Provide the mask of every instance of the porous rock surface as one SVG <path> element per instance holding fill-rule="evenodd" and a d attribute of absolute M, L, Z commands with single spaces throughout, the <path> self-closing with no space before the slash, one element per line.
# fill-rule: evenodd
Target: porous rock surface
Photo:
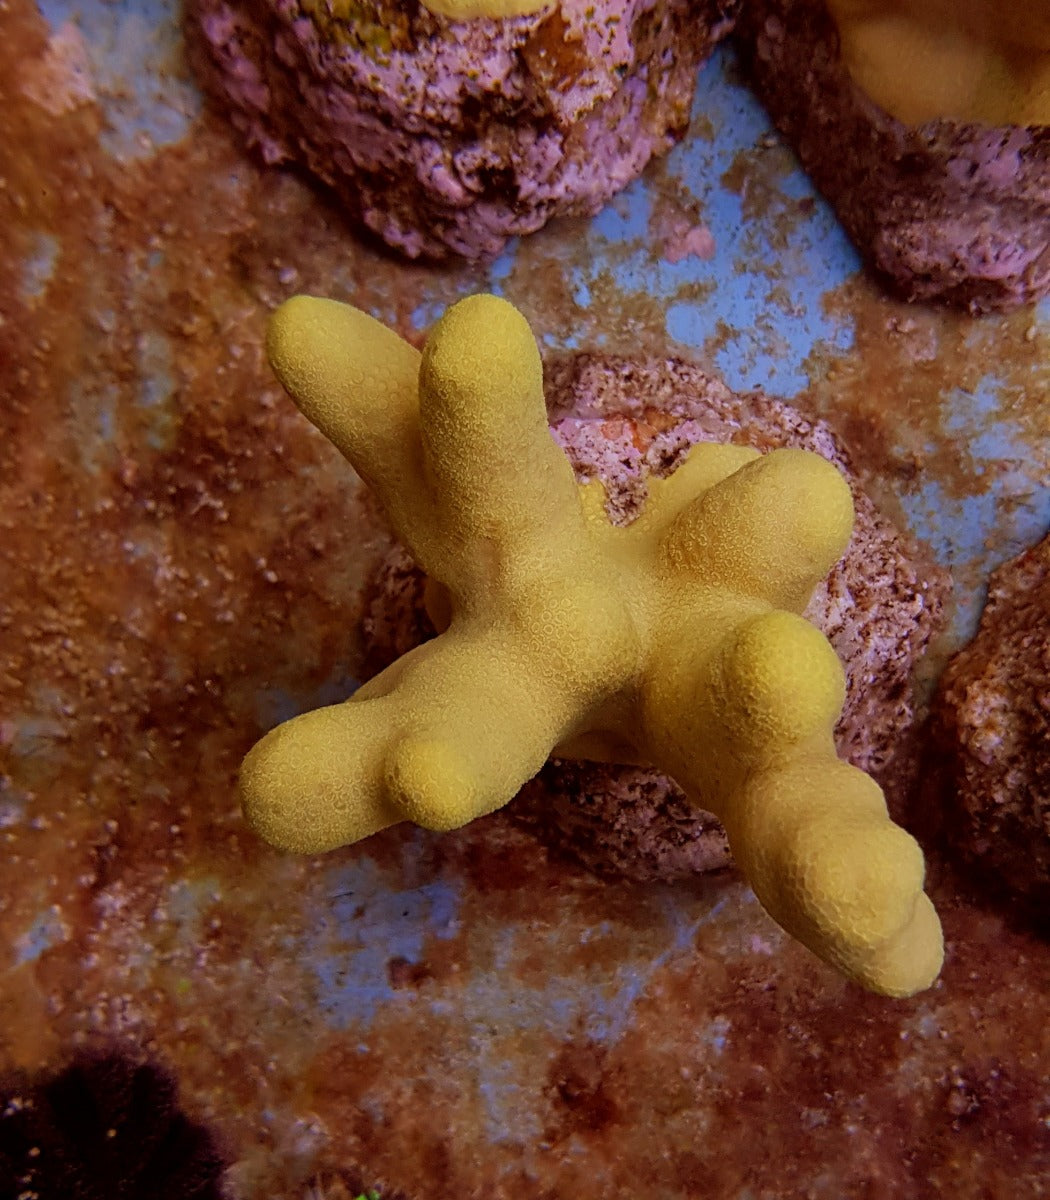
<path fill-rule="evenodd" d="M 854 84 L 840 57 L 838 33 L 823 0 L 749 0 L 737 24 L 736 38 L 745 70 L 776 125 L 789 139 L 806 169 L 875 273 L 894 291 L 909 300 L 944 300 L 976 311 L 1011 309 L 1050 294 L 1050 127 L 991 126 L 941 119 L 910 128 L 890 115 Z"/>
<path fill-rule="evenodd" d="M 1050 539 L 1048 535 L 1040 544 L 999 568 L 991 577 L 988 600 L 975 639 L 951 660 L 942 677 L 934 704 L 934 757 L 943 777 L 943 825 L 948 840 L 979 877 L 995 891 L 1028 900 L 1046 916 L 1050 898 Z"/>
<path fill-rule="evenodd" d="M 528 16 L 455 22 L 407 0 L 187 0 L 186 23 L 191 59 L 202 82 L 251 147 L 268 163 L 296 161 L 336 191 L 346 215 L 410 257 L 444 258 L 452 252 L 472 259 L 496 254 L 509 237 L 537 230 L 554 215 L 590 215 L 639 174 L 652 156 L 668 150 L 687 127 L 698 67 L 731 27 L 738 0 L 564 0 Z"/>

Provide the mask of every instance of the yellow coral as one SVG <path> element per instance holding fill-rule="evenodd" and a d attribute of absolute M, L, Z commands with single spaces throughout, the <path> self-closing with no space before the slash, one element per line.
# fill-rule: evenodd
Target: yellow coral
<path fill-rule="evenodd" d="M 531 14 L 551 4 L 551 0 L 422 0 L 423 5 L 432 12 L 456 20 L 470 20 L 478 18 L 492 18 L 501 19 Z"/>
<path fill-rule="evenodd" d="M 845 694 L 842 668 L 826 640 L 797 613 L 846 546 L 854 519 L 849 489 L 831 464 L 809 452 L 701 444 L 668 479 L 653 481 L 642 517 L 625 529 L 608 522 L 600 483 L 580 486 L 548 430 L 537 347 L 525 321 L 511 305 L 490 295 L 455 304 L 432 331 L 422 355 L 366 314 L 332 301 L 301 297 L 288 301 L 272 319 L 267 348 L 276 372 L 305 415 L 341 450 L 380 498 L 397 532 L 430 579 L 429 604 L 444 633 L 402 657 L 345 703 L 301 716 L 273 730 L 248 755 L 240 777 L 246 819 L 267 841 L 293 852 L 318 852 L 355 841 L 402 819 L 446 831 L 506 804 L 555 749 L 562 754 L 653 764 L 673 776 L 696 802 L 722 818 L 738 863 L 771 916 L 813 950 L 866 987 L 891 995 L 910 995 L 933 981 L 943 957 L 939 921 L 923 889 L 923 856 L 913 839 L 889 820 L 881 791 L 864 773 L 837 760 L 831 733 Z"/>
<path fill-rule="evenodd" d="M 916 125 L 939 117 L 995 125 L 1050 125 L 1050 2 L 1043 0 L 923 0 L 827 0 L 839 32 L 843 59 L 856 83 L 879 104 L 905 123 Z"/>

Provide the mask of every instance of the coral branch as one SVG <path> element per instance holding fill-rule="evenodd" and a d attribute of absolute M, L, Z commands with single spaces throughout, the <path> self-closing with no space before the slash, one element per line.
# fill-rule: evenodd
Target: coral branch
<path fill-rule="evenodd" d="M 478 295 L 455 305 L 434 329 L 421 356 L 370 318 L 327 301 L 296 298 L 276 313 L 268 346 L 279 376 L 297 403 L 375 487 L 402 538 L 432 579 L 428 601 L 443 633 L 404 656 L 344 704 L 304 715 L 271 732 L 246 758 L 240 781 L 247 819 L 268 841 L 297 852 L 330 849 L 406 819 L 436 830 L 451 829 L 506 803 L 554 750 L 652 764 L 676 778 L 695 802 L 722 819 L 738 862 L 770 914 L 813 951 L 867 988 L 905 996 L 931 984 L 943 957 L 939 922 L 923 890 L 923 855 L 912 838 L 890 822 L 881 790 L 865 774 L 837 760 L 831 734 L 845 695 L 842 668 L 824 637 L 797 614 L 848 543 L 854 515 L 849 490 L 831 464 L 809 452 L 700 445 L 668 480 L 653 482 L 648 507 L 631 528 L 614 528 L 605 516 L 600 485 L 578 487 L 546 424 L 540 360 L 529 327 L 510 304 Z"/>

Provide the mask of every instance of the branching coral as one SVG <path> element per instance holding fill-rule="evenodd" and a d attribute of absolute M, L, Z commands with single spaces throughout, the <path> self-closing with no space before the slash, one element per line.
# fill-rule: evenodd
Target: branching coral
<path fill-rule="evenodd" d="M 845 694 L 842 668 L 824 637 L 797 614 L 847 544 L 854 518 L 849 490 L 835 469 L 816 454 L 784 449 L 762 456 L 742 446 L 700 444 L 670 477 L 652 482 L 647 507 L 634 525 L 619 529 L 606 519 L 600 482 L 579 486 L 547 426 L 539 355 L 528 325 L 512 306 L 492 296 L 475 296 L 449 309 L 420 353 L 371 317 L 331 301 L 300 297 L 287 302 L 272 319 L 267 347 L 276 372 L 305 415 L 338 447 L 378 495 L 396 530 L 431 581 L 428 604 L 442 635 L 405 655 L 342 704 L 303 715 L 273 730 L 246 758 L 240 781 L 247 820 L 269 842 L 295 852 L 317 852 L 344 845 L 406 818 L 433 830 L 451 830 L 508 802 L 551 753 L 654 764 L 726 825 L 736 860 L 772 917 L 815 952 L 869 989 L 906 996 L 931 984 L 943 956 L 939 921 L 923 889 L 923 855 L 911 837 L 890 821 L 881 791 L 867 775 L 837 759 L 831 733 Z"/>

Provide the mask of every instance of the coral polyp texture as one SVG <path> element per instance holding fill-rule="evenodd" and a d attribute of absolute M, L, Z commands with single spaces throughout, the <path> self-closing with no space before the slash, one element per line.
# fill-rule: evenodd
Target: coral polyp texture
<path fill-rule="evenodd" d="M 631 526 L 610 524 L 600 482 L 579 485 L 547 426 L 540 356 L 527 323 L 511 305 L 493 296 L 474 296 L 452 307 L 433 329 L 421 354 L 368 315 L 332 301 L 296 296 L 274 314 L 267 339 L 270 362 L 303 413 L 337 446 L 376 493 L 399 537 L 428 576 L 428 608 L 441 635 L 407 653 L 339 705 L 302 715 L 273 730 L 248 754 L 240 775 L 246 819 L 266 840 L 289 851 L 315 853 L 353 842 L 401 820 L 448 831 L 506 804 L 551 755 L 654 765 L 677 780 L 691 800 L 720 817 L 737 861 L 771 917 L 821 957 L 867 988 L 890 995 L 909 995 L 931 984 L 943 959 L 939 920 L 923 890 L 924 864 L 917 842 L 890 821 L 882 792 L 867 775 L 837 758 L 831 734 L 844 699 L 844 672 L 824 636 L 799 615 L 815 586 L 842 554 L 854 521 L 851 494 L 839 472 L 818 454 L 788 448 L 761 455 L 750 447 L 701 443 L 671 476 L 651 481 L 648 503 Z"/>

